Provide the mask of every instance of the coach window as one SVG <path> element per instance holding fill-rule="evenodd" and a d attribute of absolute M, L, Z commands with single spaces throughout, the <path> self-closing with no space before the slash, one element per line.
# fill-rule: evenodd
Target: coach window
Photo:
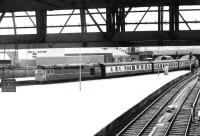
<path fill-rule="evenodd" d="M 117 66 L 115 67 L 116 71 L 118 71 L 118 67 Z"/>
<path fill-rule="evenodd" d="M 141 70 L 143 70 L 143 65 L 141 65 Z"/>
<path fill-rule="evenodd" d="M 121 67 L 119 67 L 119 71 L 121 71 Z"/>
<path fill-rule="evenodd" d="M 111 72 L 114 70 L 112 69 L 114 68 L 110 67 L 111 68 Z"/>
<path fill-rule="evenodd" d="M 135 70 L 135 66 L 133 64 L 132 66 L 132 70 Z"/>
<path fill-rule="evenodd" d="M 135 66 L 137 67 L 137 70 L 139 70 L 139 65 Z"/>

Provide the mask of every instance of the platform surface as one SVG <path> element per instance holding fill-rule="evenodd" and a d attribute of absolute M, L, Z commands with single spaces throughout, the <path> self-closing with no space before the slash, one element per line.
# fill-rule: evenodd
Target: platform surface
<path fill-rule="evenodd" d="M 0 116 L 0 129 L 1 127 L 0 135 L 5 136 L 81 136 L 91 136 L 95 134 L 109 123 L 129 109 L 154 91 L 166 83 L 179 76 L 188 72 L 189 71 L 179 71 L 177 72 L 169 72 L 169 75 L 164 75 L 163 73 L 150 75 L 145 75 L 129 77 L 109 79 L 86 81 L 82 82 L 82 91 L 79 90 L 79 82 L 63 83 L 43 85 L 21 86 L 17 87 L 16 93 L 0 93 L 0 105 L 1 109 Z"/>
<path fill-rule="evenodd" d="M 25 77 L 21 78 L 15 78 L 16 81 L 31 81 L 35 80 L 35 77 Z M 1 82 L 1 78 L 0 80 Z"/>

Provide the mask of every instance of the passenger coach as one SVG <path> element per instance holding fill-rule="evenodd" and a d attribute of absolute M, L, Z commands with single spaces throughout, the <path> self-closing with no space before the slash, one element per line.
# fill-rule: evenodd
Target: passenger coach
<path fill-rule="evenodd" d="M 104 64 L 105 68 L 106 77 L 118 76 L 123 75 L 129 75 L 143 73 L 148 73 L 152 72 L 152 66 L 151 62 L 132 62 L 130 63 L 110 63 Z"/>

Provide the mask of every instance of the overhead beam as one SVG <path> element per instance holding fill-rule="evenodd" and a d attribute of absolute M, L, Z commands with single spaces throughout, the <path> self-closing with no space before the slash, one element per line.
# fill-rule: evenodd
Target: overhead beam
<path fill-rule="evenodd" d="M 138 41 L 136 42 L 117 42 L 119 43 L 113 42 L 87 42 L 86 46 L 81 43 L 50 43 L 36 44 L 38 43 L 32 44 L 17 44 L 17 50 L 18 49 L 31 49 L 48 48 L 72 48 L 89 47 L 131 47 L 133 46 L 138 47 L 145 46 L 145 47 L 149 46 L 153 46 L 153 47 L 157 46 L 161 47 L 160 46 L 158 43 L 158 41 Z M 163 41 L 163 45 L 161 46 L 192 46 L 199 45 L 200 43 L 200 42 L 194 41 Z M 0 49 L 5 49 L 3 48 L 10 49 L 15 49 L 16 45 L 16 44 L 0 44 Z"/>
<path fill-rule="evenodd" d="M 72 9 L 77 8 L 75 9 L 80 9 L 85 8 L 83 9 L 90 8 L 116 8 L 135 7 L 142 7 L 157 6 L 161 5 L 165 6 L 169 6 L 172 1 L 173 0 L 166 0 L 162 1 L 154 0 L 80 0 L 54 0 L 7 0 L 2 0 L 0 6 L 0 12 L 5 12 L 22 11 L 26 11 L 45 10 L 49 10 L 68 9 Z M 178 6 L 179 5 L 200 5 L 200 0 L 181 0 L 177 1 Z"/>
<path fill-rule="evenodd" d="M 155 41 L 160 37 L 163 41 L 166 40 L 183 40 L 196 41 L 200 41 L 200 30 L 194 30 L 192 31 L 180 31 L 174 32 L 174 37 L 171 37 L 171 33 L 166 31 L 160 32 L 152 31 L 148 31 L 138 32 L 140 31 L 134 32 L 116 32 L 114 36 L 109 41 L 100 33 L 89 33 L 83 34 L 79 33 L 75 33 L 55 34 L 47 34 L 46 37 L 46 43 L 72 43 L 91 42 L 128 42 L 147 41 Z M 38 43 L 37 37 L 36 33 L 31 35 L 6 35 L 8 36 L 2 35 L 0 37 L 0 44 L 25 44 Z M 110 35 L 112 33 L 103 33 L 106 35 Z"/>

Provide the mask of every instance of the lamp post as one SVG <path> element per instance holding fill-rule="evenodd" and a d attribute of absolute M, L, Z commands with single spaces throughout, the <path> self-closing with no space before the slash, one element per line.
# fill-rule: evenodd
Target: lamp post
<path fill-rule="evenodd" d="M 79 89 L 81 92 L 81 77 L 82 79 L 81 72 L 82 72 L 81 69 L 81 65 L 82 61 L 81 56 L 82 58 L 81 53 L 81 47 L 80 50 L 80 56 L 79 54 L 80 58 L 80 65 L 79 69 L 80 67 L 79 74 L 80 72 L 79 77 Z"/>

